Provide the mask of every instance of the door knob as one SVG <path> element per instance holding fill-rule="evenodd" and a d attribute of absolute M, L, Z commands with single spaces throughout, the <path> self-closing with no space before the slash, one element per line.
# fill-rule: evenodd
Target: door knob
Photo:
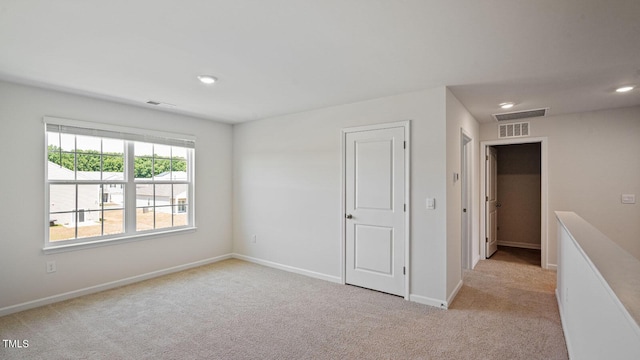
<path fill-rule="evenodd" d="M 345 217 L 347 219 L 352 219 L 353 218 L 352 214 L 346 214 Z"/>
<path fill-rule="evenodd" d="M 499 208 L 503 205 L 499 202 L 496 202 L 496 207 Z"/>

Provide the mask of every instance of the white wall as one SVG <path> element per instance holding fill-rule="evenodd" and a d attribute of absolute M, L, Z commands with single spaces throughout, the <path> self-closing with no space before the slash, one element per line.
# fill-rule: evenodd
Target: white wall
<path fill-rule="evenodd" d="M 231 174 L 232 126 L 224 124 L 47 90 L 4 82 L 0 82 L 0 152 L 2 156 L 3 174 L 0 178 L 1 197 L 0 218 L 0 309 L 55 295 L 231 253 Z M 196 174 L 196 219 L 197 231 L 178 235 L 158 237 L 146 240 L 48 255 L 43 254 L 45 230 L 43 218 L 44 214 L 44 131 L 42 119 L 44 115 L 197 135 Z M 48 260 L 56 260 L 57 272 L 46 275 L 45 267 Z"/>
<path fill-rule="evenodd" d="M 472 148 L 471 160 L 472 164 L 472 170 L 468 180 L 472 183 L 471 195 L 469 194 L 471 205 L 469 209 L 472 221 L 471 238 L 475 240 L 472 245 L 472 258 L 473 264 L 477 263 L 479 256 L 479 244 L 477 240 L 479 236 L 479 170 L 478 166 L 479 134 L 479 124 L 453 94 L 447 88 L 446 97 L 446 136 L 447 140 L 446 149 L 446 177 L 447 199 L 446 203 L 447 225 L 447 297 L 454 295 L 461 285 L 462 277 L 462 244 L 461 240 L 462 234 L 462 191 L 461 187 L 462 181 L 454 181 L 453 173 L 461 173 L 461 131 L 463 130 L 473 141 L 469 144 Z"/>
<path fill-rule="evenodd" d="M 548 137 L 548 203 L 549 207 L 548 218 L 548 241 L 549 264 L 557 264 L 557 227 L 553 211 L 574 211 L 605 234 L 615 242 L 640 260 L 640 186 L 640 107 L 631 107 L 611 110 L 545 117 L 530 120 L 532 137 Z M 481 124 L 481 140 L 497 140 L 497 123 Z M 620 196 L 627 193 L 634 194 L 638 197 L 638 203 L 631 205 L 621 204 Z"/>
<path fill-rule="evenodd" d="M 418 92 L 266 119 L 234 126 L 234 251 L 240 254 L 337 278 L 341 276 L 341 173 L 341 128 L 406 120 L 411 120 L 411 285 L 412 300 L 440 304 L 446 300 L 446 185 L 445 181 L 446 159 L 445 88 L 436 88 Z M 425 201 L 426 197 L 435 197 L 437 202 L 436 210 L 426 210 Z M 256 244 L 250 241 L 254 233 L 257 237 Z"/>

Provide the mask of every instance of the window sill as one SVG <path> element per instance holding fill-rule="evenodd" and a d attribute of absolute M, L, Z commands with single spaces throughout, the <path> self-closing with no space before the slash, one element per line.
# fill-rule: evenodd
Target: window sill
<path fill-rule="evenodd" d="M 195 227 L 189 227 L 187 228 L 183 228 L 164 231 L 126 236 L 101 240 L 90 241 L 79 243 L 60 245 L 55 245 L 45 246 L 43 249 L 44 254 L 52 254 L 86 249 L 132 242 L 137 241 L 148 240 L 154 238 L 180 234 L 194 232 L 198 229 Z"/>

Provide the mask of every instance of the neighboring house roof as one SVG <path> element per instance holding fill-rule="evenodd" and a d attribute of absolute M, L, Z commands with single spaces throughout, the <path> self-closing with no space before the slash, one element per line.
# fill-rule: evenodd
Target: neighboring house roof
<path fill-rule="evenodd" d="M 172 184 L 156 184 L 155 195 L 157 197 L 161 197 L 172 198 Z M 153 191 L 153 187 L 149 184 L 136 184 L 136 196 L 146 196 L 151 197 L 154 195 Z M 173 184 L 173 192 L 178 194 L 173 195 L 173 199 L 186 199 L 186 194 L 187 184 Z"/>
<path fill-rule="evenodd" d="M 154 180 L 187 180 L 187 173 L 183 171 L 174 171 L 173 173 L 169 172 L 165 172 L 158 174 L 154 176 Z M 171 174 L 173 174 L 173 177 L 171 177 Z"/>
<path fill-rule="evenodd" d="M 60 165 L 54 163 L 48 160 L 48 175 L 49 179 L 62 180 L 73 180 L 75 179 L 74 175 L 74 171 L 68 169 Z"/>
<path fill-rule="evenodd" d="M 62 180 L 75 180 L 74 171 L 52 162 L 48 160 L 48 174 L 49 179 Z M 77 171 L 78 180 L 100 180 L 101 172 L 83 171 Z M 123 180 L 123 173 L 119 172 L 102 172 L 103 180 Z"/>
<path fill-rule="evenodd" d="M 64 167 L 49 161 L 48 166 L 49 178 L 57 180 L 74 180 L 74 171 L 68 169 Z M 164 184 L 160 183 L 156 188 L 155 193 L 156 197 L 172 198 L 172 184 L 168 183 Z M 173 184 L 173 193 L 178 193 L 173 196 L 174 199 L 187 199 L 187 184 Z M 136 195 L 150 197 L 154 196 L 153 187 L 146 184 L 136 184 Z M 78 180 L 100 180 L 100 172 L 77 171 Z M 103 172 L 104 178 L 103 180 L 107 180 L 122 176 L 122 173 L 108 172 Z M 154 177 L 154 180 L 171 180 L 171 172 L 165 172 Z M 186 172 L 173 172 L 173 180 L 186 180 L 187 176 Z M 112 192 L 108 188 L 105 192 Z M 115 191 L 121 192 L 121 188 Z"/>
<path fill-rule="evenodd" d="M 78 171 L 78 178 L 88 180 L 123 180 L 124 176 L 122 172 L 102 172 L 102 179 L 100 179 L 100 172 L 84 171 Z"/>

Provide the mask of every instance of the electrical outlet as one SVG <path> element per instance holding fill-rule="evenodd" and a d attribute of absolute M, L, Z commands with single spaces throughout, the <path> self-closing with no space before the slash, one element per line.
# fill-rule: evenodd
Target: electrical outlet
<path fill-rule="evenodd" d="M 636 202 L 635 194 L 622 194 L 621 197 L 621 202 L 624 204 L 635 204 Z"/>
<path fill-rule="evenodd" d="M 56 262 L 54 261 L 48 261 L 46 264 L 46 272 L 48 273 L 52 273 L 56 272 Z"/>
<path fill-rule="evenodd" d="M 252 235 L 251 239 L 251 243 L 256 243 L 257 240 L 257 236 L 256 235 Z"/>

